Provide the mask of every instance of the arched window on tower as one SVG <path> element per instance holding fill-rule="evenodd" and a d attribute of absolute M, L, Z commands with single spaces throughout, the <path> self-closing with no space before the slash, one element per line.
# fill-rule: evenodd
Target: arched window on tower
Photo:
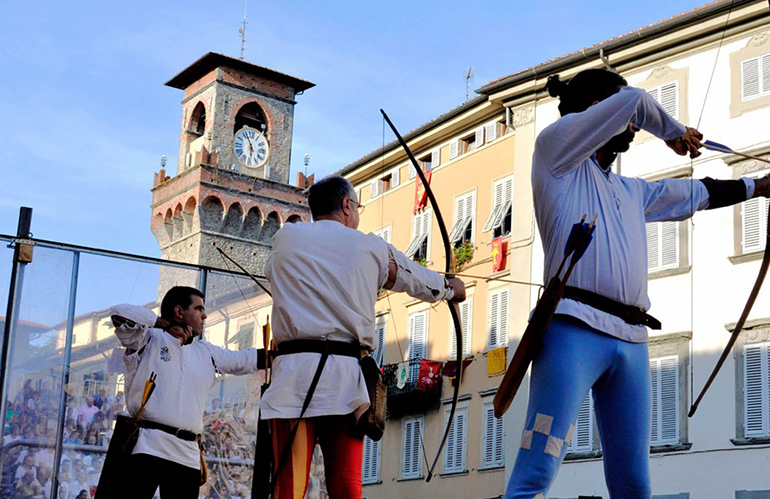
<path fill-rule="evenodd" d="M 245 105 L 239 110 L 236 116 L 233 133 L 237 132 L 245 126 L 250 127 L 262 132 L 264 135 L 267 131 L 267 121 L 261 108 L 257 103 L 253 102 Z"/>
<path fill-rule="evenodd" d="M 206 121 L 206 111 L 203 102 L 199 102 L 195 107 L 192 113 L 191 117 L 189 130 L 199 135 L 203 135 L 205 133 Z"/>

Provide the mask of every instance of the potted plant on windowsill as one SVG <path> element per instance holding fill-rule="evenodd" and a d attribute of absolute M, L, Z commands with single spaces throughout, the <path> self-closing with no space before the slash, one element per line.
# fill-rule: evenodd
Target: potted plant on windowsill
<path fill-rule="evenodd" d="M 454 248 L 455 268 L 456 272 L 461 272 L 472 260 L 475 248 L 471 240 L 466 240 Z"/>

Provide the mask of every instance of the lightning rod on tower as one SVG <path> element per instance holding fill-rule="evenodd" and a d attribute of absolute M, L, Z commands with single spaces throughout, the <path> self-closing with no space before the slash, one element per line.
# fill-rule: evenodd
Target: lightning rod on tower
<path fill-rule="evenodd" d="M 470 80 L 473 78 L 474 74 L 474 69 L 471 65 L 471 67 L 468 67 L 465 73 L 466 89 L 466 101 L 470 100 L 469 99 L 470 91 Z"/>
<path fill-rule="evenodd" d="M 244 60 L 245 42 L 245 36 L 247 21 L 247 6 L 248 0 L 245 0 L 244 5 L 244 14 L 242 22 L 242 26 L 239 30 L 241 41 L 240 56 L 240 60 Z"/>

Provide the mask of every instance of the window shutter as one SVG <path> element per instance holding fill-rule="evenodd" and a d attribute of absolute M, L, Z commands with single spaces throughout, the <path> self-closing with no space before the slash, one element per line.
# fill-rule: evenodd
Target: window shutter
<path fill-rule="evenodd" d="M 581 406 L 578 416 L 575 423 L 575 428 L 572 439 L 567 451 L 574 452 L 585 452 L 593 450 L 593 402 L 590 390 Z"/>
<path fill-rule="evenodd" d="M 392 229 L 393 228 L 390 227 L 383 229 L 381 238 L 382 237 L 387 243 L 391 243 L 391 233 Z"/>
<path fill-rule="evenodd" d="M 397 167 L 393 172 L 391 178 L 391 188 L 394 188 L 398 186 L 400 182 L 400 167 Z"/>
<path fill-rule="evenodd" d="M 386 325 L 384 320 L 376 324 L 375 329 L 375 335 L 377 339 L 377 345 L 376 349 L 372 352 L 372 356 L 378 366 L 382 366 L 384 362 L 385 335 Z"/>
<path fill-rule="evenodd" d="M 431 153 L 431 169 L 436 167 L 440 165 L 440 150 L 438 149 Z M 457 146 L 457 142 L 455 140 L 455 147 Z M 451 155 L 451 144 L 450 146 L 450 157 Z M 455 156 L 457 155 L 455 151 Z"/>
<path fill-rule="evenodd" d="M 742 96 L 743 100 L 750 99 L 759 96 L 760 92 L 759 79 L 759 58 L 753 58 L 742 62 L 741 66 L 742 80 Z"/>
<path fill-rule="evenodd" d="M 495 122 L 485 125 L 485 131 L 487 142 L 488 143 L 496 139 L 497 137 L 497 124 L 498 123 Z"/>
<path fill-rule="evenodd" d="M 498 344 L 499 332 L 499 317 L 500 297 L 500 293 L 492 293 L 490 296 L 490 302 L 489 347 L 491 349 L 495 348 Z"/>
<path fill-rule="evenodd" d="M 508 323 L 509 315 L 508 311 L 509 305 L 509 290 L 504 290 L 500 292 L 500 311 L 499 328 L 498 345 L 500 346 L 507 345 L 508 333 Z"/>
<path fill-rule="evenodd" d="M 456 139 L 450 142 L 450 152 L 449 156 L 451 160 L 452 159 L 456 158 L 459 154 L 459 141 L 460 140 Z"/>
<path fill-rule="evenodd" d="M 761 62 L 760 64 L 762 80 L 761 89 L 761 93 L 764 94 L 770 92 L 770 54 L 766 54 L 761 57 Z"/>
<path fill-rule="evenodd" d="M 658 223 L 646 223 L 647 241 L 647 256 L 648 272 L 658 270 L 660 265 L 659 244 L 660 236 L 659 238 L 660 224 Z"/>
<path fill-rule="evenodd" d="M 660 89 L 660 103 L 664 110 L 673 118 L 677 120 L 679 119 L 678 108 L 679 110 L 678 99 L 678 82 L 674 82 L 664 85 Z"/>
<path fill-rule="evenodd" d="M 744 383 L 745 437 L 760 436 L 766 436 L 768 433 L 768 377 L 767 344 L 744 346 Z"/>
<path fill-rule="evenodd" d="M 502 220 L 503 214 L 501 212 L 505 203 L 505 194 L 506 182 L 499 182 L 494 185 L 493 192 L 494 204 L 490 216 L 484 226 L 482 232 L 487 232 L 493 229 L 495 224 L 498 219 Z M 511 191 L 512 189 L 512 182 L 511 184 Z"/>
<path fill-rule="evenodd" d="M 379 179 L 374 181 L 373 181 L 371 185 L 371 197 L 373 198 L 377 196 L 379 192 Z"/>
<path fill-rule="evenodd" d="M 414 179 L 417 175 L 416 171 L 413 165 L 410 163 L 408 167 L 409 171 L 409 178 L 410 180 Z"/>
<path fill-rule="evenodd" d="M 470 347 L 469 343 L 470 339 L 470 330 L 472 318 L 471 316 L 472 306 L 472 297 L 468 297 L 465 301 L 459 304 L 460 314 L 460 321 L 462 329 L 463 355 L 466 356 L 470 354 Z M 451 336 L 452 338 L 451 342 L 450 359 L 455 358 L 457 353 L 457 343 L 454 325 L 453 325 L 451 330 L 452 332 Z"/>
<path fill-rule="evenodd" d="M 677 267 L 679 264 L 679 227 L 681 225 L 677 222 L 664 222 L 660 224 L 661 226 L 661 267 L 668 268 Z"/>
<path fill-rule="evenodd" d="M 765 204 L 762 198 L 753 198 L 742 203 L 742 250 L 744 254 L 754 251 L 762 250 L 765 237 L 763 220 L 765 215 L 763 208 Z"/>
<path fill-rule="evenodd" d="M 446 443 L 444 455 L 444 464 L 445 472 L 459 472 L 465 470 L 465 435 L 467 423 L 467 409 L 460 409 L 455 414 Z M 445 422 L 448 422 L 449 410 L 447 410 Z"/>
<path fill-rule="evenodd" d="M 504 465 L 504 418 L 497 419 L 494 415 L 494 408 L 492 403 L 485 403 L 483 407 L 483 430 L 482 467 L 495 467 Z"/>
<path fill-rule="evenodd" d="M 679 442 L 679 390 L 678 357 L 674 356 L 650 359 L 650 369 L 652 389 L 652 412 L 651 445 L 659 445 Z"/>
<path fill-rule="evenodd" d="M 380 468 L 380 441 L 376 442 L 366 437 L 364 439 L 364 445 L 362 473 L 362 482 L 365 484 L 375 483 L 379 482 Z"/>
<path fill-rule="evenodd" d="M 410 336 L 409 359 L 419 359 L 425 357 L 425 338 L 426 320 L 427 316 L 425 312 L 421 312 L 413 315 L 410 318 L 409 331 Z"/>
<path fill-rule="evenodd" d="M 421 475 L 420 446 L 420 436 L 422 428 L 422 423 L 421 419 L 408 419 L 404 421 L 404 436 L 402 460 L 402 475 L 404 478 L 417 477 Z"/>
<path fill-rule="evenodd" d="M 478 128 L 475 132 L 475 138 L 474 140 L 475 144 L 475 148 L 478 148 L 484 144 L 484 128 L 482 127 Z"/>
<path fill-rule="evenodd" d="M 512 178 L 504 181 L 504 201 L 505 203 L 513 201 L 512 200 L 512 190 L 513 180 Z"/>

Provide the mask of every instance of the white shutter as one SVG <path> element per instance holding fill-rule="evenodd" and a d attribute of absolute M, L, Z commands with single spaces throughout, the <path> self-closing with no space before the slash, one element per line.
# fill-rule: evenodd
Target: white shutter
<path fill-rule="evenodd" d="M 455 139 L 450 142 L 450 151 L 449 155 L 450 159 L 453 159 L 459 156 L 459 139 Z"/>
<path fill-rule="evenodd" d="M 475 132 L 475 139 L 474 137 L 475 148 L 477 148 L 481 147 L 484 143 L 484 128 L 482 127 L 478 128 Z"/>
<path fill-rule="evenodd" d="M 377 339 L 377 346 L 371 354 L 378 366 L 382 366 L 384 362 L 385 358 L 384 354 L 385 346 L 385 342 L 386 324 L 385 320 L 381 320 L 383 321 L 377 323 L 375 327 L 375 335 Z"/>
<path fill-rule="evenodd" d="M 410 180 L 414 179 L 417 175 L 417 173 L 413 165 L 410 163 L 408 167 L 409 173 L 409 178 Z"/>
<path fill-rule="evenodd" d="M 492 403 L 485 403 L 483 406 L 483 420 L 482 457 L 481 462 L 483 468 L 490 467 L 498 467 L 504 465 L 504 422 L 503 418 L 498 419 L 494 415 L 494 408 Z"/>
<path fill-rule="evenodd" d="M 447 439 L 444 455 L 444 468 L 446 473 L 465 471 L 465 458 L 466 438 L 467 416 L 467 409 L 463 408 L 456 411 Z M 445 419 L 445 423 L 448 422 L 449 410 L 448 408 Z"/>
<path fill-rule="evenodd" d="M 396 168 L 393 172 L 391 178 L 391 188 L 394 188 L 398 186 L 400 182 L 400 168 Z"/>
<path fill-rule="evenodd" d="M 762 250 L 764 246 L 765 232 L 764 222 L 765 214 L 764 206 L 766 203 L 763 198 L 753 198 L 746 201 L 742 204 L 742 251 L 744 254 L 749 252 Z"/>
<path fill-rule="evenodd" d="M 673 119 L 678 120 L 679 116 L 678 112 L 679 108 L 678 93 L 678 82 L 672 82 L 661 87 L 660 92 L 660 103 L 663 108 Z"/>
<path fill-rule="evenodd" d="M 760 61 L 759 58 L 752 58 L 741 63 L 742 87 L 742 99 L 747 100 L 756 97 L 760 95 L 759 68 Z"/>
<path fill-rule="evenodd" d="M 379 193 L 379 184 L 380 182 L 378 178 L 377 180 L 373 181 L 371 185 L 371 196 L 372 198 L 376 197 Z"/>
<path fill-rule="evenodd" d="M 495 122 L 485 125 L 485 132 L 487 143 L 491 142 L 497 138 L 497 124 L 498 123 Z"/>
<path fill-rule="evenodd" d="M 470 332 L 472 321 L 472 297 L 468 297 L 465 301 L 459 304 L 460 314 L 460 321 L 462 329 L 463 355 L 464 356 L 470 355 L 470 347 L 469 343 L 470 339 Z M 451 339 L 450 360 L 456 358 L 457 350 L 457 338 L 454 325 L 451 326 Z"/>
<path fill-rule="evenodd" d="M 425 352 L 426 328 L 427 316 L 426 312 L 421 312 L 410 316 L 409 331 L 409 338 L 410 342 L 409 349 L 409 359 L 419 359 L 425 357 Z"/>
<path fill-rule="evenodd" d="M 364 447 L 362 467 L 362 483 L 367 484 L 376 483 L 380 481 L 380 441 L 376 442 L 366 437 L 364 439 Z"/>
<path fill-rule="evenodd" d="M 436 167 L 440 165 L 440 150 L 438 149 L 431 153 L 431 169 Z M 455 145 L 457 144 L 455 141 Z M 451 157 L 451 153 L 450 151 L 450 155 Z M 455 156 L 457 155 L 455 152 Z M 450 148 L 451 150 L 451 145 Z"/>
<path fill-rule="evenodd" d="M 648 272 L 650 272 L 658 270 L 660 265 L 659 245 L 660 237 L 660 223 L 646 223 L 647 241 L 647 256 Z"/>
<path fill-rule="evenodd" d="M 592 395 L 590 391 L 583 401 L 576 420 L 574 424 L 574 430 L 572 435 L 572 439 L 567 448 L 567 452 L 587 452 L 593 450 L 593 412 L 594 414 Z"/>
<path fill-rule="evenodd" d="M 507 344 L 508 330 L 508 318 L 509 296 L 509 290 L 501 290 L 490 295 L 490 329 L 489 348 L 491 349 L 503 346 Z"/>
<path fill-rule="evenodd" d="M 420 437 L 422 429 L 422 418 L 416 418 L 414 419 L 408 419 L 404 420 L 404 432 L 402 462 L 402 478 L 408 478 L 419 477 L 421 473 L 420 446 Z"/>
<path fill-rule="evenodd" d="M 482 232 L 487 232 L 493 229 L 497 219 L 502 217 L 500 213 L 505 203 L 505 182 L 498 182 L 494 184 L 493 192 L 494 204 L 490 216 L 486 222 Z"/>
<path fill-rule="evenodd" d="M 768 391 L 768 344 L 762 344 L 748 345 L 744 347 L 744 417 L 745 437 L 767 436 L 770 432 L 768 428 Z"/>
<path fill-rule="evenodd" d="M 676 268 L 679 264 L 679 228 L 680 224 L 677 222 L 664 222 L 660 224 L 661 226 L 661 268 Z"/>
<path fill-rule="evenodd" d="M 657 445 L 678 443 L 679 439 L 679 373 L 677 356 L 670 356 L 650 360 L 650 369 L 652 388 L 652 412 L 651 445 Z"/>

